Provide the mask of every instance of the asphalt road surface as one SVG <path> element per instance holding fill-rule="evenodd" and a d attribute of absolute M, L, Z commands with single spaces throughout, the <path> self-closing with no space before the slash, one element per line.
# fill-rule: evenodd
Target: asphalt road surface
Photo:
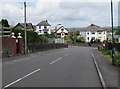
<path fill-rule="evenodd" d="M 53 50 L 47 52 L 41 53 L 37 53 L 32 55 L 28 57 L 22 58 L 18 60 L 11 61 L 3 64 L 3 87 L 101 87 L 101 85 L 96 69 L 92 58 L 91 51 L 92 48 L 78 47 L 70 47 L 68 48 Z"/>

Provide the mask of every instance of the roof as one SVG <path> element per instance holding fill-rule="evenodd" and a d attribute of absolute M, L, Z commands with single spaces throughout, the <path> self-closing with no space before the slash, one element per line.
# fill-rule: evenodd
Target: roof
<path fill-rule="evenodd" d="M 33 23 L 26 23 L 26 28 L 29 29 L 34 29 L 33 25 L 31 24 Z M 23 29 L 25 26 L 25 24 L 23 23 L 19 23 L 14 27 L 17 28 L 17 26 L 21 26 Z"/>
<path fill-rule="evenodd" d="M 47 19 L 46 21 L 42 21 L 35 26 L 52 26 L 48 23 Z"/>
<path fill-rule="evenodd" d="M 96 25 L 92 24 L 90 25 L 86 28 L 82 31 L 105 31 L 107 29 L 104 29 Z"/>
<path fill-rule="evenodd" d="M 59 27 L 56 31 L 56 32 L 63 27 L 65 29 L 69 32 L 68 29 L 63 26 Z"/>

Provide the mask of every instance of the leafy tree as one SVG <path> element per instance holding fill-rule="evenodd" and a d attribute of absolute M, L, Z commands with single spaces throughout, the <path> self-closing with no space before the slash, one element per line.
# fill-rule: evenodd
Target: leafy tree
<path fill-rule="evenodd" d="M 117 35 L 120 35 L 120 28 L 118 31 L 117 30 L 115 34 Z"/>
<path fill-rule="evenodd" d="M 2 26 L 6 27 L 10 27 L 10 26 L 7 20 L 6 19 L 2 19 L 0 23 L 1 25 L 2 23 Z"/>

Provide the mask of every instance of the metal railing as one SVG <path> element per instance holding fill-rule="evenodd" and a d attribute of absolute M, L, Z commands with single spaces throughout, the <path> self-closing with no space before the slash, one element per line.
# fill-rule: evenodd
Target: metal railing
<path fill-rule="evenodd" d="M 46 44 L 28 44 L 28 52 L 35 52 L 44 51 L 52 49 L 65 48 L 69 46 L 67 44 L 59 43 L 56 44 L 52 43 L 48 43 Z"/>

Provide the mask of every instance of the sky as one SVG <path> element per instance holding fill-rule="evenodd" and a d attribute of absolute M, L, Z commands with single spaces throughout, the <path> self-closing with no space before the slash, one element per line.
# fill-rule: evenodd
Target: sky
<path fill-rule="evenodd" d="M 9 3 L 7 0 L 3 0 L 0 4 L 0 19 L 6 19 L 8 20 L 10 25 L 14 26 L 18 23 L 23 23 L 24 21 L 24 7 L 23 2 L 26 1 L 27 5 L 27 23 L 31 23 L 35 25 L 44 20 L 49 20 L 47 21 L 51 24 L 51 28 L 56 28 L 54 27 L 58 24 L 60 24 L 66 27 L 66 28 L 79 27 L 86 27 L 90 25 L 91 24 L 95 24 L 102 27 L 111 26 L 111 19 L 110 4 L 109 0 L 97 0 L 97 2 L 94 0 L 56 0 L 34 0 L 34 3 L 33 0 L 9 0 Z M 113 5 L 114 13 L 114 25 L 118 25 L 118 1 L 120 0 L 112 0 L 114 1 Z"/>

